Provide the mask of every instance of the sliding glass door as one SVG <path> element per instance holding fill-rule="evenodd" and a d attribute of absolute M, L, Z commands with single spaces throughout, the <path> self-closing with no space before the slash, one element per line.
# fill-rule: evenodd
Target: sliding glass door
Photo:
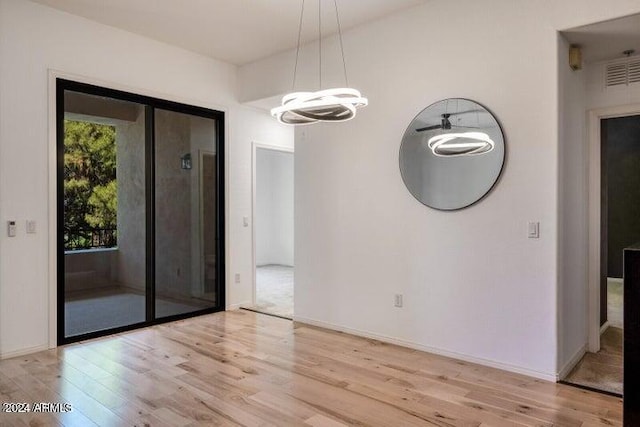
<path fill-rule="evenodd" d="M 224 113 L 64 80 L 57 81 L 58 226 L 58 340 L 61 344 L 193 315 L 213 312 L 224 309 L 224 188 L 223 169 Z"/>

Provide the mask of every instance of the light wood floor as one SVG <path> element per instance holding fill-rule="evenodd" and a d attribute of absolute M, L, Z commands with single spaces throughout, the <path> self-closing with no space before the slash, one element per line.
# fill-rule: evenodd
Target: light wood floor
<path fill-rule="evenodd" d="M 109 426 L 290 425 L 333 426 L 345 425 L 398 426 L 621 426 L 621 408 L 620 399 L 374 341 L 294 323 L 286 320 L 245 311 L 235 311 L 204 316 L 50 350 L 23 357 L 0 361 L 0 400 L 18 402 L 50 401 L 72 403 L 74 412 L 53 415 L 33 414 L 13 415 L 1 414 L 0 425 L 105 425 Z"/>

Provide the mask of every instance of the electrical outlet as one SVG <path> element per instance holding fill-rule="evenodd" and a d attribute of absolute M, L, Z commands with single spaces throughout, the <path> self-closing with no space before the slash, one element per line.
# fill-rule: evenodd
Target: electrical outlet
<path fill-rule="evenodd" d="M 235 276 L 235 283 L 240 283 L 241 280 L 240 273 L 236 273 Z"/>
<path fill-rule="evenodd" d="M 395 294 L 394 299 L 394 306 L 397 307 L 403 307 L 403 295 L 401 294 Z"/>

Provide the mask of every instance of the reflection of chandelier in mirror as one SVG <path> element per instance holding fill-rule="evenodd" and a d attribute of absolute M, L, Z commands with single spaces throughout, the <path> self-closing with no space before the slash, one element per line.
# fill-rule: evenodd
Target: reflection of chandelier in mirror
<path fill-rule="evenodd" d="M 428 146 L 435 155 L 441 157 L 468 156 L 488 153 L 493 150 L 495 145 L 494 141 L 485 132 L 463 132 L 459 133 L 444 133 L 434 136 L 428 140 Z"/>
<path fill-rule="evenodd" d="M 283 97 L 281 106 L 272 109 L 271 113 L 280 123 L 296 125 L 301 124 L 311 124 L 320 121 L 329 121 L 333 122 L 350 120 L 355 117 L 357 108 L 363 107 L 368 104 L 367 98 L 362 97 L 358 90 L 350 88 L 335 88 L 322 90 L 322 44 L 321 21 L 321 6 L 322 0 L 318 0 L 318 18 L 319 90 L 315 92 L 292 92 Z M 302 0 L 296 55 L 292 88 L 295 89 L 296 78 L 300 47 L 305 0 Z M 348 84 L 341 29 L 337 4 L 337 0 L 334 0 L 334 4 L 341 51 L 345 83 Z"/>

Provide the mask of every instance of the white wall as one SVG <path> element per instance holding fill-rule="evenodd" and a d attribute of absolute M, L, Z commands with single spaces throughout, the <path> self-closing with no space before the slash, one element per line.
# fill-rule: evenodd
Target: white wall
<path fill-rule="evenodd" d="M 337 125 L 323 124 L 297 129 L 295 182 L 296 319 L 383 338 L 554 380 L 559 369 L 558 354 L 558 297 L 559 229 L 558 77 L 557 30 L 640 11 L 640 3 L 623 0 L 604 2 L 592 0 L 517 2 L 502 0 L 433 1 L 347 32 L 344 39 L 351 85 L 362 90 L 371 102 L 353 121 Z M 506 135 L 507 159 L 502 178 L 492 193 L 476 206 L 457 212 L 437 212 L 418 203 L 404 187 L 398 169 L 398 150 L 402 134 L 413 117 L 425 106 L 447 97 L 467 97 L 483 103 L 497 115 Z M 291 52 L 240 68 L 239 75 L 244 100 L 274 95 L 286 86 L 282 74 L 292 66 Z M 527 239 L 527 221 L 541 221 L 541 239 Z M 333 77 L 340 67 L 324 57 L 333 84 L 345 84 Z M 404 293 L 404 309 L 393 308 L 394 293 Z M 314 64 L 309 64 L 301 80 L 311 86 Z M 323 43 L 329 52 L 335 42 L 334 38 Z"/>
<path fill-rule="evenodd" d="M 235 308 L 241 305 L 251 305 L 253 296 L 253 282 L 252 240 L 251 223 L 247 227 L 243 226 L 243 216 L 251 217 L 252 207 L 252 142 L 258 142 L 293 149 L 294 140 L 292 127 L 276 125 L 273 118 L 261 110 L 246 108 L 239 114 L 234 116 L 234 123 L 236 127 L 235 136 L 230 145 L 237 141 L 235 146 L 231 147 L 234 160 L 233 166 L 229 172 L 229 185 L 238 196 L 228 200 L 229 210 L 232 214 L 233 221 L 228 228 L 229 234 L 239 238 L 227 239 L 227 248 L 235 258 L 231 260 L 227 276 L 230 284 L 230 273 L 241 273 L 241 286 L 234 288 L 233 304 Z M 253 123 L 253 128 L 245 127 L 245 123 Z"/>
<path fill-rule="evenodd" d="M 55 287 L 55 276 L 50 277 L 50 264 L 55 258 L 49 238 L 55 223 L 49 222 L 55 206 L 50 204 L 50 169 L 54 153 L 49 136 L 49 112 L 48 70 L 52 69 L 85 77 L 117 88 L 226 111 L 227 115 L 227 205 L 227 305 L 251 301 L 251 230 L 242 226 L 242 217 L 251 213 L 251 140 L 260 140 L 292 145 L 292 129 L 277 124 L 263 112 L 240 106 L 236 99 L 236 67 L 136 35 L 23 0 L 0 0 L 0 220 L 17 219 L 19 228 L 18 236 L 12 239 L 0 232 L 0 355 L 5 356 L 45 347 L 56 339 L 49 336 L 49 309 L 55 307 L 55 301 L 49 301 L 50 282 Z M 37 220 L 38 234 L 24 234 L 25 219 Z M 239 285 L 228 279 L 237 271 L 243 280 Z"/>
<path fill-rule="evenodd" d="M 290 266 L 294 266 L 294 174 L 293 153 L 260 148 L 256 148 L 256 205 L 255 209 L 256 245 L 256 265 L 280 264 Z"/>
<path fill-rule="evenodd" d="M 589 156 L 588 144 L 586 138 L 586 70 L 572 71 L 568 64 L 568 56 L 569 44 L 564 37 L 558 36 L 559 113 L 558 160 L 559 168 L 558 185 L 559 189 L 558 222 L 558 277 L 559 319 L 558 363 L 561 376 L 567 374 L 573 364 L 577 362 L 586 349 L 588 335 L 587 307 L 588 295 L 588 180 L 587 168 Z"/>

